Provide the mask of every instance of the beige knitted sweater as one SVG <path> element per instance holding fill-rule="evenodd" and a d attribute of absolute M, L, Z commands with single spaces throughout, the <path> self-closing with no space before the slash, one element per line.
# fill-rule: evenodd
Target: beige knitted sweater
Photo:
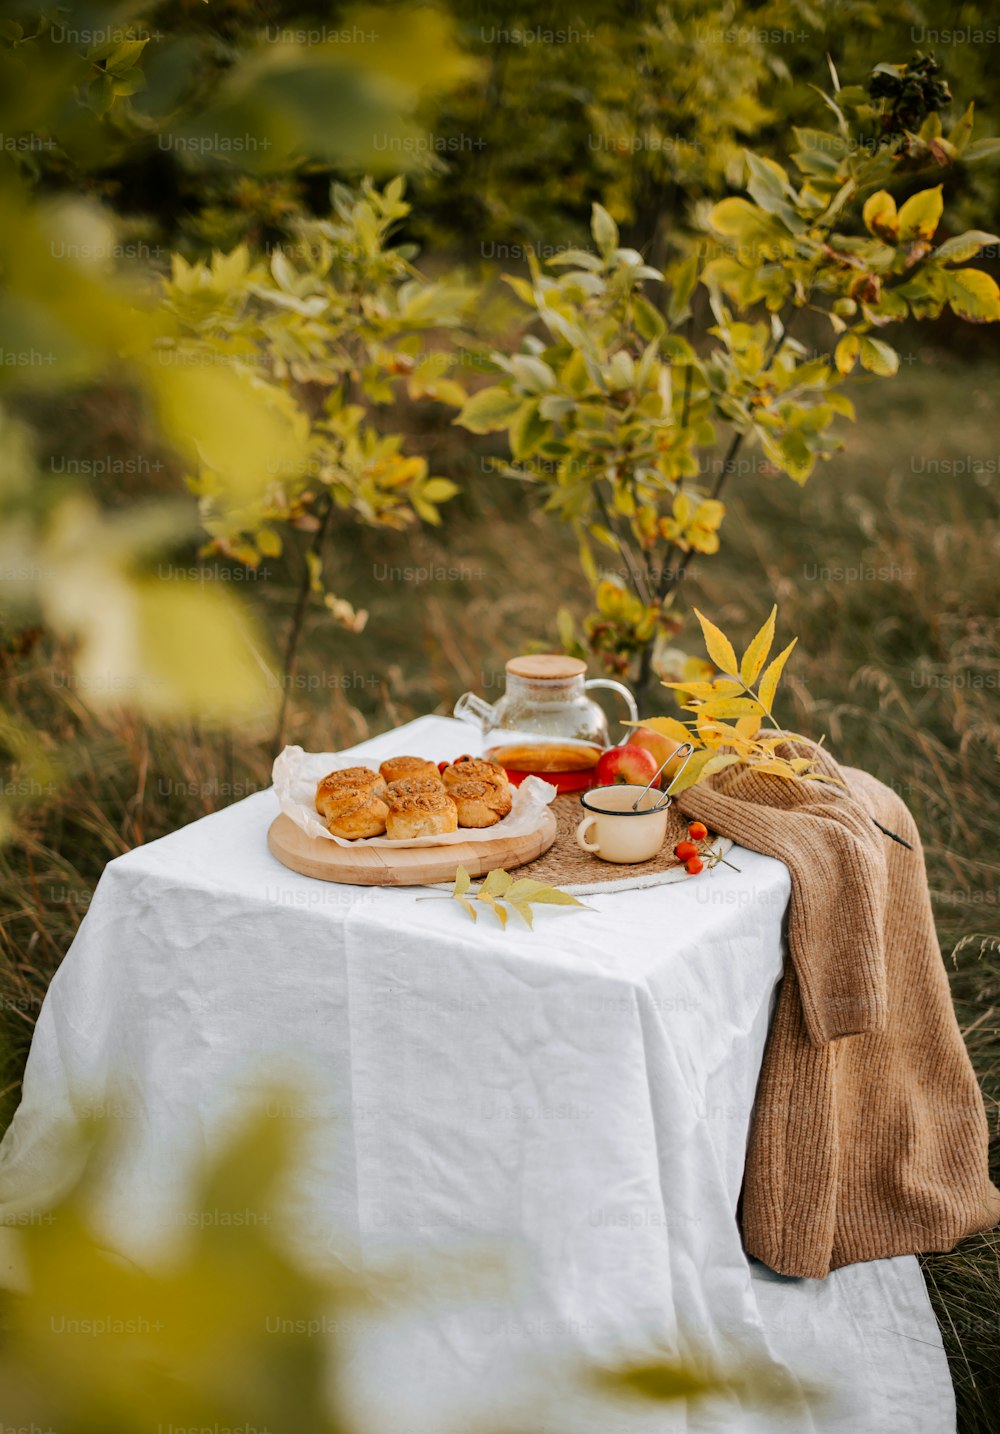
<path fill-rule="evenodd" d="M 914 1252 L 951 1249 L 959 1239 L 1000 1221 L 1000 1195 L 987 1173 L 987 1124 L 982 1098 L 957 1023 L 934 926 L 919 837 L 908 810 L 894 793 L 866 773 L 837 765 L 821 751 L 821 765 L 846 785 L 789 781 L 736 766 L 681 795 L 680 810 L 748 848 L 784 861 L 793 879 L 787 927 L 789 955 L 768 1040 L 755 1102 L 742 1197 L 743 1236 L 749 1253 L 783 1274 L 819 1278 L 845 1264 Z M 873 817 L 912 844 L 910 851 L 880 832 Z M 782 756 L 813 751 L 787 744 Z"/>

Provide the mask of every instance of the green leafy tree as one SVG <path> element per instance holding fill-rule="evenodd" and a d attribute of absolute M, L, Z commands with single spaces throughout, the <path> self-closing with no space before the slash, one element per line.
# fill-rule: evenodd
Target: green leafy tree
<path fill-rule="evenodd" d="M 267 636 L 226 583 L 157 579 L 156 560 L 196 538 L 203 519 L 214 548 L 248 560 L 281 547 L 278 522 L 323 529 L 335 511 L 371 522 L 433 521 L 452 488 L 426 472 L 422 457 L 402 455 L 399 435 L 379 435 L 358 402 L 384 374 L 388 350 L 399 347 L 398 366 L 419 369 L 420 331 L 452 322 L 460 288 L 423 283 L 385 236 L 404 210 L 400 187 L 337 200 L 341 213 L 296 233 L 301 258 L 276 253 L 269 268 L 243 251 L 209 262 L 177 263 L 165 297 L 158 248 L 129 241 L 156 228 L 159 184 L 178 205 L 177 175 L 194 184 L 221 172 L 254 188 L 317 163 L 393 172 L 424 136 L 415 109 L 428 91 L 469 76 L 472 62 L 458 51 L 446 15 L 420 7 L 386 24 L 355 8 L 342 18 L 359 43 L 314 42 L 302 27 L 270 35 L 238 5 L 219 8 L 208 25 L 167 8 L 139 18 L 115 5 L 65 6 L 57 18 L 17 6 L 0 27 L 0 308 L 4 355 L 0 370 L 4 462 L 0 470 L 3 628 L 45 628 L 67 647 L 74 686 L 92 708 L 127 706 L 153 722 L 196 719 L 223 726 L 274 714 Z M 145 505 L 111 502 L 88 481 L 45 482 L 35 456 L 44 439 L 45 417 L 81 390 L 129 394 L 148 416 L 145 444 L 175 458 L 197 496 L 151 492 Z M 36 736 L 0 710 L 1 741 L 16 768 L 39 764 Z M 318 545 L 306 567 L 302 602 L 323 586 Z M 359 621 L 349 602 L 334 600 L 333 615 L 349 624 Z M 411 380 L 412 392 L 431 393 L 434 382 L 423 368 Z M 437 372 L 442 399 L 449 394 L 447 365 Z M 409 60 L 416 49 L 423 59 L 418 76 Z"/>
<path fill-rule="evenodd" d="M 878 67 L 869 91 L 838 85 L 826 99 L 835 121 L 831 130 L 796 130 L 796 181 L 775 161 L 746 151 L 747 197 L 725 197 L 706 216 L 714 241 L 677 268 L 664 295 L 663 275 L 621 240 L 608 210 L 595 204 L 591 231 L 596 252 L 571 249 L 508 280 L 537 323 L 514 355 L 494 353 L 495 383 L 471 396 L 456 421 L 477 433 L 505 432 L 512 457 L 507 471 L 538 487 L 547 511 L 574 526 L 582 565 L 595 590 L 596 609 L 584 622 L 585 639 L 613 671 L 632 674 L 643 698 L 654 670 L 663 678 L 691 676 L 664 655 L 667 641 L 682 625 L 678 591 L 694 554 L 717 552 L 725 510 L 721 496 L 743 445 L 755 448 L 769 469 L 802 484 L 840 445 L 838 422 L 855 414 L 843 386 L 856 367 L 883 378 L 896 373 L 899 357 L 882 333 L 905 319 L 935 319 L 947 305 L 958 318 L 979 323 L 1000 320 L 1000 291 L 990 275 L 965 263 L 996 236 L 976 230 L 935 243 L 944 206 L 941 183 L 914 190 L 900 210 L 884 186 L 924 170 L 990 156 L 996 142 L 973 142 L 971 105 L 945 136 L 938 113 L 939 89 L 921 89 L 916 132 L 907 129 L 885 88 L 886 79 L 907 80 L 909 67 Z M 803 312 L 828 326 L 835 353 L 813 352 L 792 331 Z M 710 322 L 696 335 L 692 304 L 699 284 L 707 293 Z M 577 641 L 563 618 L 564 641 Z"/>
<path fill-rule="evenodd" d="M 379 429 L 376 410 L 393 405 L 402 383 L 410 400 L 461 406 L 467 394 L 454 375 L 464 356 L 461 350 L 429 347 L 429 332 L 455 331 L 474 292 L 452 279 L 428 282 L 412 267 L 413 246 L 389 244 L 391 234 L 409 212 L 401 177 L 380 190 L 367 180 L 358 193 L 335 185 L 332 217 L 322 220 L 299 219 L 291 245 L 274 251 L 269 263 L 252 261 L 246 246 L 192 265 L 176 255 L 166 293 L 166 307 L 179 326 L 179 337 L 159 350 L 164 359 L 185 369 L 222 364 L 249 375 L 263 402 L 289 414 L 295 431 L 305 436 L 302 449 L 273 464 L 269 482 L 246 487 L 227 483 L 212 462 L 202 462 L 190 478 L 210 540 L 205 548 L 256 567 L 262 557 L 278 557 L 285 547 L 283 528 L 310 533 L 300 590 L 287 641 L 283 668 L 287 695 L 309 598 L 318 595 L 336 621 L 357 632 L 367 615 L 325 586 L 324 568 L 350 522 L 399 529 L 420 520 L 437 526 L 440 505 L 459 492 L 456 483 L 429 472 L 425 457 L 404 451 L 404 434 Z M 276 741 L 281 746 L 286 706 L 283 700 Z"/>

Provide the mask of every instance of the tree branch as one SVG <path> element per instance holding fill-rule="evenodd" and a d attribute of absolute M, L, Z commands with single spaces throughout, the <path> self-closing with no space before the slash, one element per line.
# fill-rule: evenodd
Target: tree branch
<path fill-rule="evenodd" d="M 616 541 L 620 554 L 637 596 L 647 606 L 651 604 L 652 597 L 641 574 L 636 566 L 633 554 L 615 528 L 611 513 L 605 496 L 599 487 L 595 484 L 594 490 L 597 502 L 605 525 Z"/>
<path fill-rule="evenodd" d="M 289 690 L 297 668 L 298 649 L 303 630 L 312 584 L 312 579 L 309 556 L 320 556 L 328 533 L 334 509 L 333 495 L 327 494 L 326 508 L 314 533 L 305 558 L 303 574 L 286 643 L 282 666 L 282 692 L 277 725 L 274 740 L 274 751 L 277 756 L 283 748 L 288 708 Z"/>

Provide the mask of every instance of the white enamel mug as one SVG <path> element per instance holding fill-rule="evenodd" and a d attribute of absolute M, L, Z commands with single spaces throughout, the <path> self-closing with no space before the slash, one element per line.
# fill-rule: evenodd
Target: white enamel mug
<path fill-rule="evenodd" d="M 576 831 L 576 841 L 583 850 L 609 862 L 620 864 L 634 864 L 647 861 L 656 856 L 664 842 L 671 800 L 659 789 L 646 790 L 637 810 L 631 809 L 644 790 L 642 786 L 633 784 L 616 784 L 588 789 L 579 799 L 587 812 Z M 593 839 L 587 839 L 592 830 Z"/>

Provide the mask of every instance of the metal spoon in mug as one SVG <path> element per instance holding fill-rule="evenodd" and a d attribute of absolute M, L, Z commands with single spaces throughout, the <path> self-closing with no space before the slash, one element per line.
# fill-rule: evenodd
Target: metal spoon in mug
<path fill-rule="evenodd" d="M 694 752 L 693 744 L 686 742 L 681 745 L 665 759 L 647 785 L 632 804 L 632 811 L 638 811 L 640 803 L 659 778 L 668 764 L 673 761 L 681 754 L 686 752 L 683 762 L 674 774 L 664 793 L 665 801 L 659 802 L 647 810 L 651 812 L 660 810 L 669 803 L 671 790 L 677 779 L 683 771 Z"/>

